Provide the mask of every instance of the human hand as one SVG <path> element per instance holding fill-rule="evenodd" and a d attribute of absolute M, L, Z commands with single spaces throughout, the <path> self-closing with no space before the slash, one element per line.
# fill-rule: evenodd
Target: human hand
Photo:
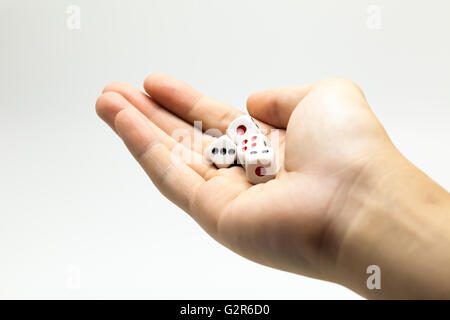
<path fill-rule="evenodd" d="M 348 266 L 342 267 L 338 258 L 355 243 L 347 244 L 349 235 L 360 234 L 367 215 L 363 204 L 370 195 L 369 185 L 385 173 L 382 164 L 391 163 L 391 167 L 404 167 L 406 161 L 392 144 L 385 131 L 371 111 L 361 90 L 352 82 L 345 80 L 326 80 L 307 86 L 274 89 L 251 95 L 247 102 L 248 113 L 259 121 L 263 128 L 270 130 L 277 128 L 278 143 L 274 147 L 280 158 L 280 169 L 276 178 L 264 184 L 252 185 L 246 181 L 244 170 L 240 167 L 217 169 L 202 158 L 202 151 L 215 138 L 201 133 L 201 143 L 185 145 L 186 139 L 193 139 L 195 130 L 192 123 L 200 119 L 204 130 L 217 129 L 224 133 L 229 123 L 243 112 L 201 94 L 183 82 L 164 75 L 155 74 L 148 77 L 143 84 L 148 95 L 124 83 L 113 83 L 107 86 L 97 101 L 97 113 L 118 133 L 134 156 L 158 188 L 165 196 L 189 214 L 216 240 L 241 255 L 259 263 L 292 272 L 351 285 L 354 280 L 341 280 L 350 278 Z M 174 132 L 181 129 L 190 134 L 184 137 L 182 145 Z M 182 148 L 184 157 L 174 157 L 174 151 Z"/>

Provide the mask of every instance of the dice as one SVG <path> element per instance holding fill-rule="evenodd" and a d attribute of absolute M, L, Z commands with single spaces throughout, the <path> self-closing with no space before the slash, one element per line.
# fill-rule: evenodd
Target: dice
<path fill-rule="evenodd" d="M 253 133 L 249 134 L 245 134 L 238 139 L 237 146 L 237 157 L 241 165 L 245 165 L 245 153 L 249 151 L 270 146 L 269 142 L 266 136 L 260 133 Z"/>
<path fill-rule="evenodd" d="M 261 148 L 260 147 L 247 151 L 245 154 L 245 165 L 246 177 L 249 182 L 256 184 L 266 182 L 272 179 L 276 176 L 277 171 L 277 167 L 274 153 L 273 148 L 269 147 L 265 147 Z"/>
<path fill-rule="evenodd" d="M 236 144 L 245 136 L 249 134 L 257 133 L 258 134 L 262 134 L 261 130 L 254 120 L 248 115 L 244 115 L 235 119 L 229 126 L 227 130 L 227 134 L 234 143 Z"/>
<path fill-rule="evenodd" d="M 219 168 L 224 168 L 228 167 L 236 161 L 244 167 L 247 180 L 254 184 L 263 183 L 275 178 L 278 169 L 274 150 L 266 137 L 253 119 L 246 114 L 235 119 L 229 126 L 225 135 L 215 140 L 207 149 L 207 157 Z"/>
<path fill-rule="evenodd" d="M 210 144 L 206 152 L 209 159 L 212 162 L 219 168 L 226 168 L 235 162 L 236 158 L 236 146 L 232 140 L 226 135 L 223 135 Z"/>

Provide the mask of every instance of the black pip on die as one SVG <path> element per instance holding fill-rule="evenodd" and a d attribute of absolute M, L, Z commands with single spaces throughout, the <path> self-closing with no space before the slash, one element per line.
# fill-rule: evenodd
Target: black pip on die
<path fill-rule="evenodd" d="M 264 134 L 260 133 L 252 133 L 241 136 L 237 143 L 237 157 L 240 164 L 245 165 L 245 155 L 249 150 L 249 152 L 254 151 L 260 148 L 269 147 L 269 142 L 267 138 Z"/>
<path fill-rule="evenodd" d="M 277 170 L 276 166 L 274 153 L 273 148 L 269 147 L 258 147 L 245 152 L 245 168 L 247 181 L 256 184 L 269 181 L 275 177 Z"/>
<path fill-rule="evenodd" d="M 236 147 L 233 141 L 227 136 L 223 135 L 208 146 L 207 153 L 209 160 L 215 164 L 219 168 L 226 168 L 235 162 L 236 158 Z"/>

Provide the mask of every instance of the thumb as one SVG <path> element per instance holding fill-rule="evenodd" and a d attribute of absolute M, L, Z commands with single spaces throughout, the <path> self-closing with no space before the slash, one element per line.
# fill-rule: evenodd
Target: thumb
<path fill-rule="evenodd" d="M 271 125 L 277 128 L 286 128 L 291 114 L 300 101 L 305 97 L 311 88 L 311 86 L 294 86 L 290 87 L 285 87 L 266 90 L 250 95 L 247 101 L 247 109 L 250 115 L 255 118 Z"/>

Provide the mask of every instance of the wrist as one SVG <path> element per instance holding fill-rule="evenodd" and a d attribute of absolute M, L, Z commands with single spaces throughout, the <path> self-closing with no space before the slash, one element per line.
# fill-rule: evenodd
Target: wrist
<path fill-rule="evenodd" d="M 338 220 L 331 228 L 327 247 L 329 260 L 327 274 L 331 280 L 342 284 L 367 297 L 385 298 L 408 297 L 412 298 L 429 297 L 450 297 L 450 207 L 448 193 L 436 184 L 400 154 L 396 149 L 392 148 L 379 157 L 374 157 L 357 170 L 352 183 L 342 192 L 345 196 L 333 210 L 340 210 L 336 216 Z M 367 268 L 373 265 L 378 266 L 383 280 L 380 289 L 368 289 L 367 284 L 368 275 Z"/>

